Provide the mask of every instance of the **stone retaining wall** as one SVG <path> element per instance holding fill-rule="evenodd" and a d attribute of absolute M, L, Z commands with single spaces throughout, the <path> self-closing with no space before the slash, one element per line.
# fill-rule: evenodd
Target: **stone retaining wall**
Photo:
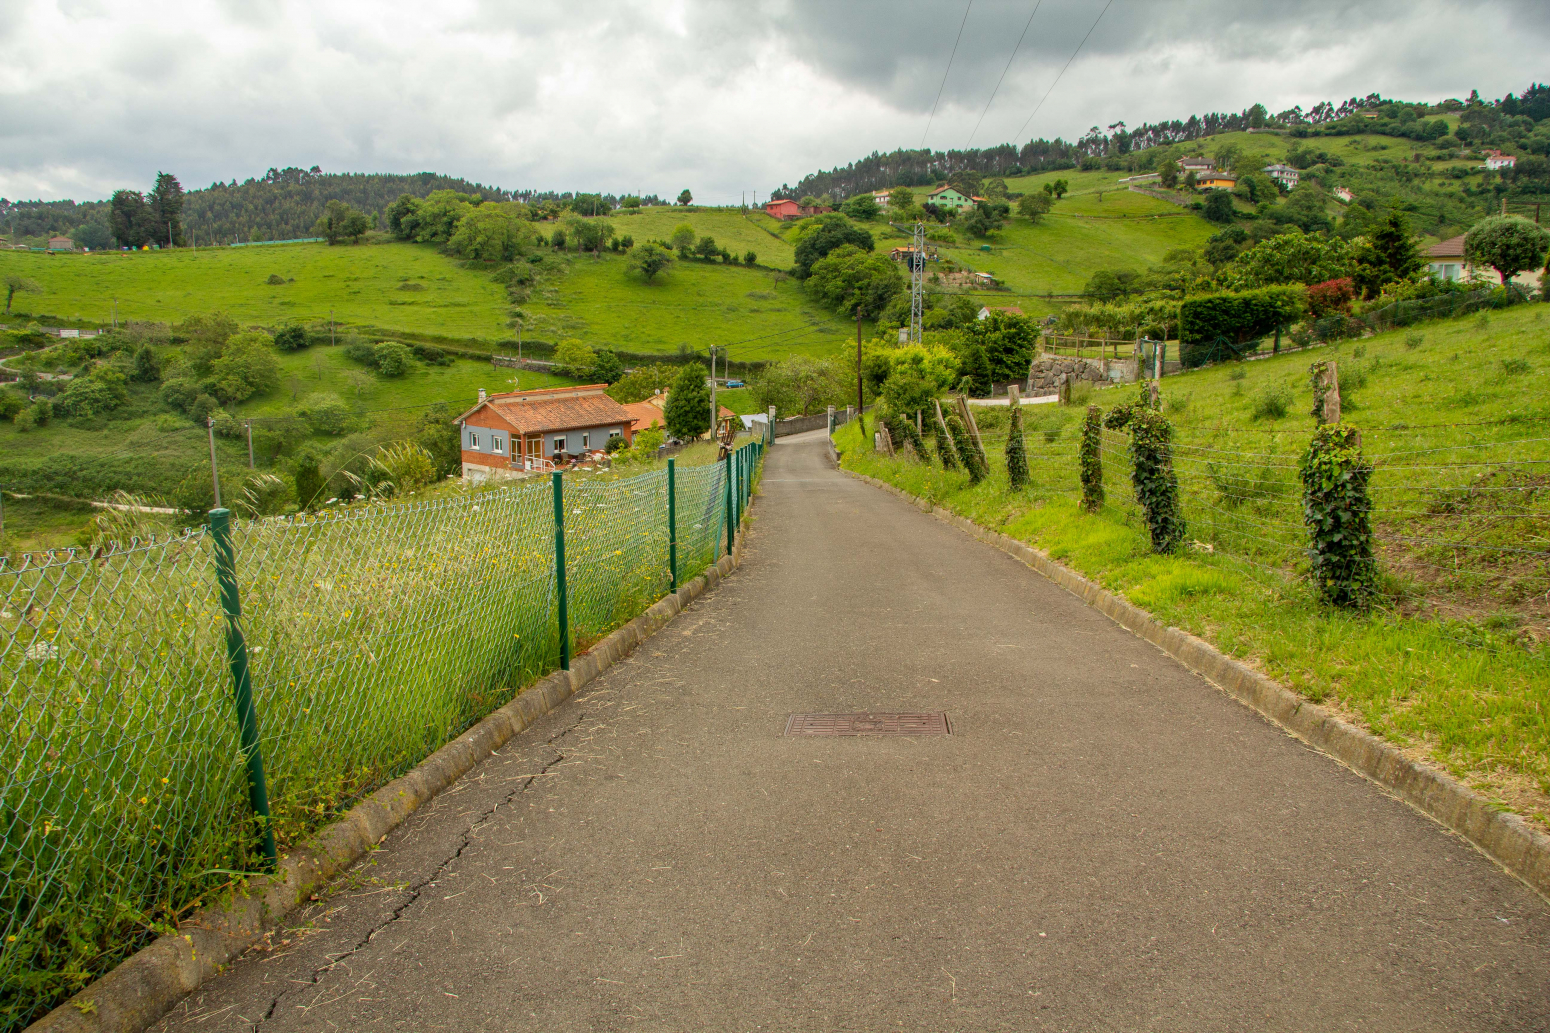
<path fill-rule="evenodd" d="M 1071 357 L 1043 356 L 1034 360 L 1030 368 L 1028 386 L 1031 392 L 1049 392 L 1058 388 L 1064 377 L 1096 383 L 1106 383 L 1109 379 L 1106 362 Z"/>

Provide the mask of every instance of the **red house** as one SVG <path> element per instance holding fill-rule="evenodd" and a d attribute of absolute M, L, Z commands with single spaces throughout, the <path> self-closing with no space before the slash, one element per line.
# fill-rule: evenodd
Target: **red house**
<path fill-rule="evenodd" d="M 801 207 L 796 201 L 787 199 L 769 201 L 764 207 L 767 214 L 781 220 L 798 218 L 802 215 Z"/>
<path fill-rule="evenodd" d="M 477 405 L 456 418 L 462 441 L 462 467 L 464 480 L 477 481 L 495 478 L 521 476 L 604 450 L 611 437 L 622 436 L 627 444 L 632 440 L 634 419 L 624 407 L 605 394 L 607 384 L 593 385 L 482 395 Z"/>

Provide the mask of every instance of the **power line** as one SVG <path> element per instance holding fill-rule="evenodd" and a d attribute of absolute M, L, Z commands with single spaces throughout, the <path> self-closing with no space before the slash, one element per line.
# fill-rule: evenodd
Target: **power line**
<path fill-rule="evenodd" d="M 1099 22 L 1112 4 L 1113 0 L 1109 0 L 1076 49 L 1066 63 L 1047 92 L 1014 137 L 1014 140 L 1021 139 L 1028 126 L 1041 108 L 1072 62 L 1090 37 Z"/>
<path fill-rule="evenodd" d="M 1014 59 L 1039 8 L 1042 4 L 1042 0 L 1037 1 L 1023 30 L 983 111 L 968 139 L 965 146 L 965 150 L 969 149 L 973 139 L 990 107 Z"/>
<path fill-rule="evenodd" d="M 972 7 L 973 0 L 969 0 L 951 53 L 947 67 L 944 71 L 944 75 L 925 130 L 922 137 L 921 146 L 924 147 L 927 136 L 948 77 L 969 12 Z"/>

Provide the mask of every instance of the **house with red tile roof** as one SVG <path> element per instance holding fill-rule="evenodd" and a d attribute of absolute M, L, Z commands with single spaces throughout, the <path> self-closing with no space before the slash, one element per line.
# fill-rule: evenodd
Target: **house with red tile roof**
<path fill-rule="evenodd" d="M 463 479 L 472 481 L 521 476 L 563 464 L 605 449 L 610 437 L 622 436 L 628 445 L 633 437 L 635 420 L 625 408 L 605 393 L 607 384 L 588 385 L 486 395 L 481 391 L 480 402 L 453 421 L 460 427 Z"/>

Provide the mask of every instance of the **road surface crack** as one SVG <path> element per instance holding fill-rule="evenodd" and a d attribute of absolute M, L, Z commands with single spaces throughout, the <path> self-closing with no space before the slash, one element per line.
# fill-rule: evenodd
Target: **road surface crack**
<path fill-rule="evenodd" d="M 295 982 L 275 995 L 262 1017 L 251 1026 L 254 1033 L 274 1015 L 283 998 L 295 992 L 298 988 L 317 985 L 325 975 L 371 943 L 375 936 L 395 923 L 419 901 L 425 889 L 440 879 L 472 843 L 475 833 L 493 818 L 500 809 L 509 805 L 568 756 L 555 745 L 578 727 L 584 718 L 578 707 L 574 720 L 547 740 L 545 745 L 554 748 L 554 756 L 533 773 L 518 778 L 510 792 L 486 810 L 463 830 L 457 848 L 438 863 L 432 872 L 408 887 L 408 896 L 396 906 L 388 916 L 369 930 L 351 947 L 331 957 L 327 964 L 315 969 L 308 980 Z"/>

